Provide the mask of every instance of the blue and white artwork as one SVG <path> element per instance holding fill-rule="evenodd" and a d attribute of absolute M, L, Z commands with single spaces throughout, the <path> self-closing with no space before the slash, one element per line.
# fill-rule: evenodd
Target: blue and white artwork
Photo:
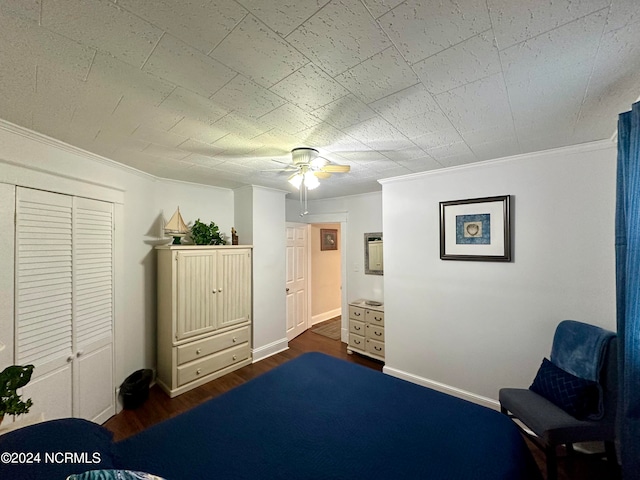
<path fill-rule="evenodd" d="M 490 225 L 490 214 L 459 215 L 456 216 L 456 244 L 491 244 Z"/>

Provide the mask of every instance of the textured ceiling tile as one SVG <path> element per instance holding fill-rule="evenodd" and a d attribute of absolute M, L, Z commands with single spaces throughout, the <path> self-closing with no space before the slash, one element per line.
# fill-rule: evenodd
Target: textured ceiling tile
<path fill-rule="evenodd" d="M 292 73 L 308 62 L 306 58 L 280 37 L 260 22 L 252 15 L 248 15 L 209 55 L 265 87 L 269 87 Z"/>
<path fill-rule="evenodd" d="M 259 120 L 264 124 L 281 130 L 288 134 L 293 135 L 301 131 L 318 124 L 321 120 L 294 105 L 288 103 L 262 116 Z"/>
<path fill-rule="evenodd" d="M 485 0 L 467 0 L 463 2 L 457 2 L 453 0 L 444 0 L 437 2 L 424 2 L 420 0 L 408 0 L 403 3 L 379 19 L 380 24 L 389 35 L 406 59 L 412 64 L 425 59 L 434 54 L 491 28 L 491 24 L 487 10 Z"/>
<path fill-rule="evenodd" d="M 427 149 L 428 154 L 434 158 L 438 163 L 444 166 L 453 166 L 471 163 L 477 160 L 473 153 L 464 142 L 460 142 L 433 148 L 428 150 Z"/>
<path fill-rule="evenodd" d="M 366 121 L 348 128 L 345 132 L 375 150 L 403 149 L 412 146 L 411 142 L 402 134 L 384 119 L 378 117 Z"/>
<path fill-rule="evenodd" d="M 337 76 L 336 80 L 342 84 L 365 103 L 370 103 L 418 83 L 420 80 L 393 46 L 375 55 L 361 63 Z"/>
<path fill-rule="evenodd" d="M 40 13 L 42 0 L 4 0 L 0 5 L 0 16 L 6 15 L 20 18 L 31 22 L 37 24 L 40 22 Z"/>
<path fill-rule="evenodd" d="M 415 145 L 408 148 L 400 150 L 392 150 L 380 152 L 385 156 L 391 160 L 398 162 L 405 160 L 411 160 L 416 158 L 425 157 L 426 155 L 425 151 L 421 148 Z"/>
<path fill-rule="evenodd" d="M 461 132 L 483 129 L 489 126 L 510 124 L 512 123 L 508 97 L 502 76 L 498 74 L 463 86 L 435 96 L 436 100 L 442 105 L 445 114 L 457 130 Z"/>
<path fill-rule="evenodd" d="M 241 155 L 249 153 L 254 151 L 263 145 L 257 140 L 248 139 L 233 133 L 231 133 L 214 142 L 214 146 L 223 149 L 225 154 Z"/>
<path fill-rule="evenodd" d="M 521 150 L 518 141 L 514 138 L 505 138 L 505 139 L 471 145 L 469 145 L 476 158 L 480 161 L 490 160 L 515 155 L 520 154 Z"/>
<path fill-rule="evenodd" d="M 456 129 L 451 125 L 446 128 L 428 133 L 418 137 L 412 138 L 413 143 L 414 143 L 426 151 L 438 147 L 463 142 L 462 138 Z"/>
<path fill-rule="evenodd" d="M 182 119 L 182 116 L 166 110 L 156 107 L 150 103 L 142 101 L 135 97 L 123 97 L 109 119 L 110 122 L 117 124 L 121 126 L 129 125 L 131 133 L 140 125 L 151 129 L 167 131 L 179 121 Z"/>
<path fill-rule="evenodd" d="M 318 149 L 323 149 L 329 147 L 340 149 L 346 148 L 346 144 L 341 146 L 342 142 L 350 143 L 355 142 L 359 143 L 342 131 L 335 128 L 328 124 L 323 122 L 302 131 L 295 135 L 302 141 L 305 146 L 309 146 Z"/>
<path fill-rule="evenodd" d="M 50 65 L 39 66 L 34 98 L 33 121 L 33 127 L 37 130 L 55 138 L 62 139 L 66 137 L 74 112 L 77 107 L 86 84 L 64 69 L 60 69 Z"/>
<path fill-rule="evenodd" d="M 203 2 L 195 0 L 182 0 L 178 2 L 171 0 L 156 0 L 152 2 L 136 0 L 118 0 L 118 5 L 136 14 L 176 37 L 207 54 L 232 31 L 235 26 L 243 19 L 248 12 L 233 0 L 220 0 Z"/>
<path fill-rule="evenodd" d="M 434 159 L 430 156 L 426 155 L 425 156 L 417 158 L 406 160 L 399 160 L 398 163 L 406 168 L 412 172 L 419 172 L 433 170 L 443 167 Z"/>
<path fill-rule="evenodd" d="M 110 146 L 115 147 L 113 152 L 119 151 L 122 152 L 140 152 L 146 148 L 150 142 L 120 134 L 113 130 L 107 129 L 102 129 L 98 134 L 94 142 L 105 147 Z"/>
<path fill-rule="evenodd" d="M 86 83 L 97 92 L 102 91 L 110 95 L 115 94 L 134 97 L 141 101 L 157 105 L 173 91 L 176 86 L 164 80 L 125 63 L 108 55 L 98 53 L 94 60 Z"/>
<path fill-rule="evenodd" d="M 390 122 L 394 123 L 404 119 L 412 117 L 425 112 L 441 112 L 440 108 L 431 95 L 421 83 L 415 85 L 390 95 L 368 105 Z"/>
<path fill-rule="evenodd" d="M 373 162 L 385 162 L 390 160 L 382 154 L 378 152 L 373 150 L 368 151 L 341 152 L 339 156 L 351 162 L 355 162 L 357 164 L 361 166 L 366 166 Z"/>
<path fill-rule="evenodd" d="M 210 158 L 223 152 L 223 149 L 207 143 L 201 142 L 194 139 L 190 138 L 182 143 L 178 145 L 178 148 L 191 153 L 190 158 L 202 157 L 203 158 Z"/>
<path fill-rule="evenodd" d="M 85 79 L 90 69 L 92 60 L 96 51 L 78 43 L 21 18 L 5 14 L 4 10 L 0 10 L 0 51 L 4 52 L 6 57 L 12 57 L 18 62 L 35 65 L 35 64 L 48 65 L 58 70 L 65 70 L 73 75 L 77 79 L 81 80 Z"/>
<path fill-rule="evenodd" d="M 302 108 L 309 110 L 313 110 L 328 104 L 350 93 L 337 82 L 312 63 L 309 63 L 303 67 L 271 87 L 270 91 L 282 97 L 286 98 L 291 102 Z"/>
<path fill-rule="evenodd" d="M 405 0 L 363 0 L 363 2 L 371 13 L 374 18 L 378 18 L 397 6 Z"/>
<path fill-rule="evenodd" d="M 497 48 L 495 47 L 492 35 L 485 33 L 473 37 L 417 63 L 413 67 L 428 91 L 434 94 L 440 93 L 475 81 L 493 74 L 500 73 L 501 69 L 500 59 Z"/>
<path fill-rule="evenodd" d="M 297 146 L 299 146 L 299 139 L 278 129 L 274 129 L 253 139 L 263 145 L 260 150 L 262 155 L 278 156 L 279 155 L 288 155 L 291 150 Z"/>
<path fill-rule="evenodd" d="M 44 0 L 41 15 L 42 26 L 74 40 L 80 43 L 108 53 L 131 65 L 141 67 L 162 34 L 161 30 L 138 17 L 124 10 L 114 3 L 104 0 Z"/>
<path fill-rule="evenodd" d="M 177 135 L 194 139 L 206 143 L 212 143 L 220 139 L 229 133 L 228 131 L 213 127 L 212 125 L 190 118 L 183 118 L 183 119 L 170 129 L 170 132 Z"/>
<path fill-rule="evenodd" d="M 354 66 L 390 46 L 390 41 L 373 19 L 359 0 L 337 0 L 331 2 L 288 36 L 287 40 L 316 64 L 332 76 L 336 75 Z"/>
<path fill-rule="evenodd" d="M 220 164 L 224 162 L 224 161 L 205 154 L 196 153 L 192 153 L 182 161 L 189 163 L 202 166 L 213 167 Z"/>
<path fill-rule="evenodd" d="M 226 115 L 230 110 L 221 107 L 214 101 L 206 97 L 180 87 L 177 87 L 160 105 L 161 108 L 170 112 L 194 119 L 204 123 L 212 124 Z"/>
<path fill-rule="evenodd" d="M 580 70 L 587 76 L 591 70 L 602 34 L 602 30 L 606 19 L 606 12 L 598 12 L 526 41 L 518 45 L 501 51 L 501 56 L 506 82 L 522 82 L 534 78 L 543 78 L 553 74 L 562 73 L 568 70 Z"/>
<path fill-rule="evenodd" d="M 610 138 L 616 130 L 618 114 L 630 109 L 631 104 L 637 100 L 640 88 L 640 39 L 636 23 L 609 33 L 604 36 L 599 50 L 597 58 L 576 126 L 575 141 L 582 142 L 595 139 Z"/>
<path fill-rule="evenodd" d="M 36 89 L 36 67 L 35 63 L 30 62 L 23 58 L 16 58 L 15 54 L 11 51 L 6 51 L 0 43 L 0 85 L 0 114 L 4 119 L 31 129 L 31 116 L 34 100 L 34 93 Z"/>
<path fill-rule="evenodd" d="M 606 33 L 625 27 L 634 23 L 640 22 L 640 2 L 637 0 L 612 0 L 605 30 Z"/>
<path fill-rule="evenodd" d="M 523 153 L 535 152 L 555 148 L 563 147 L 572 144 L 572 138 L 564 132 L 554 133 L 549 135 L 546 129 L 541 132 L 534 130 L 530 130 L 520 135 L 520 145 Z"/>
<path fill-rule="evenodd" d="M 329 0 L 291 0 L 277 1 L 251 0 L 239 0 L 240 3 L 262 21 L 281 36 L 285 37 L 301 24 L 329 2 Z"/>
<path fill-rule="evenodd" d="M 376 117 L 376 112 L 360 100 L 352 95 L 348 95 L 314 111 L 313 114 L 327 123 L 339 129 L 343 129 L 355 124 L 360 123 L 371 118 Z"/>
<path fill-rule="evenodd" d="M 212 125 L 215 127 L 234 133 L 238 133 L 242 138 L 252 139 L 272 129 L 271 128 L 248 117 L 245 117 L 234 112 L 223 117 Z"/>
<path fill-rule="evenodd" d="M 186 140 L 185 136 L 179 135 L 172 132 L 157 130 L 141 126 L 134 131 L 131 136 L 134 138 L 142 140 L 151 143 L 167 147 L 176 147 Z"/>
<path fill-rule="evenodd" d="M 167 159 L 180 160 L 190 155 L 190 152 L 175 148 L 172 148 L 160 145 L 151 144 L 143 150 L 144 154 Z"/>
<path fill-rule="evenodd" d="M 284 99 L 248 79 L 242 75 L 237 75 L 234 79 L 227 84 L 210 97 L 212 101 L 230 111 L 235 111 L 253 118 L 257 118 L 269 112 L 286 103 Z"/>
<path fill-rule="evenodd" d="M 432 111 L 428 111 L 409 118 L 406 118 L 396 121 L 395 126 L 399 131 L 411 139 L 430 133 L 449 129 L 453 128 L 450 121 L 440 109 Z"/>
<path fill-rule="evenodd" d="M 143 70 L 204 96 L 209 97 L 232 79 L 237 73 L 224 65 L 169 34 L 165 34 L 160 41 L 144 66 Z"/>
<path fill-rule="evenodd" d="M 584 1 L 562 0 L 521 0 L 517 1 L 509 0 L 487 0 L 498 47 L 501 50 L 551 30 L 594 12 L 609 6 L 610 0 L 594 0 Z"/>

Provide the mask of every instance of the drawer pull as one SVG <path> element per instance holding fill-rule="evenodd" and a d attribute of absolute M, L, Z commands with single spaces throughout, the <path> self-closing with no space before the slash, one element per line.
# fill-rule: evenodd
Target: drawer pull
<path fill-rule="evenodd" d="M 374 315 L 374 319 L 377 321 L 382 321 L 382 317 L 375 317 Z"/>
<path fill-rule="evenodd" d="M 381 335 L 382 337 L 382 333 L 380 332 L 374 332 L 375 335 L 380 337 Z"/>
<path fill-rule="evenodd" d="M 199 355 L 201 353 L 201 349 L 197 349 L 195 353 L 197 354 L 195 355 Z"/>
<path fill-rule="evenodd" d="M 358 340 L 354 340 L 355 345 L 356 344 L 360 344 L 361 342 Z"/>
<path fill-rule="evenodd" d="M 237 338 L 235 337 L 233 337 L 232 342 L 235 343 L 237 342 Z"/>
<path fill-rule="evenodd" d="M 361 330 L 361 327 L 357 326 L 354 326 L 354 330 Z"/>
<path fill-rule="evenodd" d="M 361 313 L 357 312 L 354 312 L 354 316 L 361 316 Z"/>
<path fill-rule="evenodd" d="M 196 375 L 200 375 L 201 371 L 201 369 L 197 369 L 196 371 Z"/>
<path fill-rule="evenodd" d="M 379 347 L 374 345 L 374 349 L 378 351 L 382 351 L 382 347 Z"/>
<path fill-rule="evenodd" d="M 232 359 L 235 361 L 237 358 L 237 356 L 235 355 L 233 355 Z"/>

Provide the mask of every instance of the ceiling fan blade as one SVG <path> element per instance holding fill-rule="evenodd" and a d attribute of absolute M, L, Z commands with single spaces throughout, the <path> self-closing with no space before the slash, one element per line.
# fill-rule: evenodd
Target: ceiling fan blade
<path fill-rule="evenodd" d="M 350 171 L 350 166 L 348 165 L 330 164 L 328 164 L 321 168 L 321 171 L 331 173 L 345 173 Z"/>
<path fill-rule="evenodd" d="M 328 172 L 322 171 L 313 171 L 314 175 L 319 179 L 324 179 L 329 178 L 332 174 Z"/>

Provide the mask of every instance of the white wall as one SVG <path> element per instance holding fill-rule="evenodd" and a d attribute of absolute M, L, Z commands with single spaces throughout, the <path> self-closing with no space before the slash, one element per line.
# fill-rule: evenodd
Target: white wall
<path fill-rule="evenodd" d="M 197 218 L 214 220 L 229 236 L 233 218 L 233 192 L 229 190 L 162 180 L 79 150 L 30 131 L 0 121 L 0 183 L 38 188 L 62 193 L 117 202 L 116 209 L 116 235 L 115 316 L 116 361 L 115 378 L 117 388 L 127 375 L 138 369 L 154 367 L 156 360 L 156 301 L 155 254 L 153 246 L 158 243 L 159 215 L 170 216 L 178 205 L 186 221 Z M 6 206 L 0 204 L 0 210 L 4 211 Z"/>
<path fill-rule="evenodd" d="M 286 192 L 257 186 L 249 186 L 235 190 L 236 200 L 236 219 L 243 218 L 238 224 L 241 228 L 238 233 L 240 243 L 253 243 L 253 350 L 254 362 L 288 348 L 286 333 L 285 262 L 285 196 Z"/>
<path fill-rule="evenodd" d="M 344 260 L 346 269 L 347 300 L 351 301 L 360 298 L 384 301 L 383 275 L 364 275 L 364 233 L 371 232 L 383 232 L 383 236 L 386 234 L 382 224 L 382 192 L 372 193 L 319 200 L 309 201 L 309 216 L 299 217 L 299 200 L 287 200 L 287 221 L 298 222 L 316 223 L 318 218 L 327 218 L 326 223 L 341 216 L 346 216 L 347 229 L 343 228 L 342 232 L 345 237 L 343 243 L 347 245 Z"/>
<path fill-rule="evenodd" d="M 606 142 L 522 156 L 507 160 L 425 173 L 383 182 L 384 260 L 386 372 L 494 406 L 499 387 L 529 387 L 543 357 L 549 355 L 553 333 L 558 322 L 564 319 L 576 319 L 615 330 L 615 291 L 614 224 L 616 153 L 614 144 Z M 513 261 L 509 263 L 493 262 L 445 261 L 439 259 L 439 201 L 512 194 Z"/>
<path fill-rule="evenodd" d="M 311 310 L 312 324 L 318 323 L 340 315 L 342 298 L 341 291 L 341 253 L 338 249 L 334 250 L 321 250 L 321 229 L 334 229 L 337 233 L 337 244 L 340 245 L 341 232 L 339 223 L 330 223 L 328 224 L 311 224 L 310 239 L 311 271 L 311 291 L 312 295 Z"/>

